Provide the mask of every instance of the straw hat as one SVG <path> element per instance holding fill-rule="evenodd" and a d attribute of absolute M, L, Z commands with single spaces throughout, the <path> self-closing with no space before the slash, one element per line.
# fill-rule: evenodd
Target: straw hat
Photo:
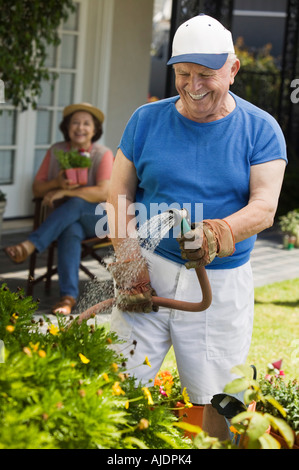
<path fill-rule="evenodd" d="M 102 123 L 103 123 L 105 117 L 104 116 L 103 112 L 99 109 L 95 107 L 88 103 L 80 103 L 78 104 L 74 104 L 66 106 L 63 111 L 63 116 L 64 118 L 73 113 L 77 111 L 85 111 L 90 113 L 91 114 Z"/>

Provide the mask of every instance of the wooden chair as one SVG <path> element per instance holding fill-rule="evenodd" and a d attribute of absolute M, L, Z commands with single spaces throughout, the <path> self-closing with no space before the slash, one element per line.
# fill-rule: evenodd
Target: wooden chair
<path fill-rule="evenodd" d="M 52 278 L 57 272 L 57 266 L 54 265 L 55 250 L 57 246 L 57 241 L 53 241 L 48 248 L 47 257 L 47 261 L 45 271 L 39 276 L 35 278 L 35 274 L 38 252 L 36 251 L 29 257 L 29 271 L 27 283 L 27 295 L 33 296 L 34 286 L 40 282 L 45 281 L 45 290 L 50 292 Z M 82 247 L 80 268 L 86 275 L 92 279 L 97 277 L 81 262 L 88 256 L 90 256 L 101 264 L 103 264 L 103 258 L 100 253 L 102 251 L 113 246 L 109 237 L 102 238 L 94 237 L 82 241 L 81 243 Z M 33 230 L 36 230 L 43 221 L 44 221 L 48 214 L 48 208 L 42 205 L 42 198 L 34 198 L 35 207 L 33 225 Z"/>

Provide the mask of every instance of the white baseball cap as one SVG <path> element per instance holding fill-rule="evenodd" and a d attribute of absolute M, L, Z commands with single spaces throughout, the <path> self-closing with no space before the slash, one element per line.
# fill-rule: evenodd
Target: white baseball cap
<path fill-rule="evenodd" d="M 172 55 L 167 65 L 183 62 L 189 62 L 201 65 L 213 69 L 220 69 L 226 61 L 229 53 L 234 53 L 234 47 L 231 33 L 217 20 L 205 14 L 201 14 L 183 23 L 177 30 L 174 36 L 172 47 Z"/>

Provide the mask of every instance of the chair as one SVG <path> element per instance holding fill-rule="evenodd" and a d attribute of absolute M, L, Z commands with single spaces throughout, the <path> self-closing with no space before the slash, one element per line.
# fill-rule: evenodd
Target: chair
<path fill-rule="evenodd" d="M 37 260 L 38 252 L 35 250 L 30 257 L 29 262 L 29 273 L 27 283 L 27 295 L 33 296 L 34 286 L 40 282 L 45 280 L 45 290 L 49 292 L 51 288 L 51 282 L 52 278 L 57 272 L 57 266 L 54 265 L 54 260 L 55 250 L 57 246 L 57 241 L 53 241 L 48 248 L 46 270 L 39 276 L 35 278 L 35 272 Z M 96 279 L 96 277 L 81 261 L 88 256 L 90 256 L 101 264 L 104 265 L 102 256 L 98 253 L 106 249 L 112 245 L 111 239 L 108 236 L 102 239 L 97 237 L 86 239 L 81 242 L 82 247 L 80 268 L 91 280 Z M 37 229 L 47 216 L 48 208 L 42 205 L 42 198 L 34 198 L 33 201 L 35 205 L 33 224 L 33 230 Z"/>

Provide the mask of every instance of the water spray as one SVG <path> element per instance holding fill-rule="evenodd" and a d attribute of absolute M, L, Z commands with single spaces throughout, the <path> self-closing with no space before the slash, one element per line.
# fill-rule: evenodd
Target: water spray
<path fill-rule="evenodd" d="M 156 296 L 152 296 L 152 301 L 154 305 L 188 312 L 198 312 L 206 310 L 211 305 L 212 299 L 212 295 L 210 283 L 206 271 L 204 267 L 197 267 L 195 269 L 202 292 L 202 301 L 194 303 L 193 302 L 183 301 Z M 175 226 L 181 225 L 181 235 L 188 233 L 191 229 L 188 219 L 189 219 L 188 211 L 184 208 L 180 210 L 176 209 L 172 209 L 168 211 L 172 218 L 172 225 Z M 89 308 L 79 315 L 79 316 L 76 320 L 79 324 L 84 320 L 86 320 L 107 309 L 116 304 L 116 298 L 112 298 L 101 302 Z"/>

